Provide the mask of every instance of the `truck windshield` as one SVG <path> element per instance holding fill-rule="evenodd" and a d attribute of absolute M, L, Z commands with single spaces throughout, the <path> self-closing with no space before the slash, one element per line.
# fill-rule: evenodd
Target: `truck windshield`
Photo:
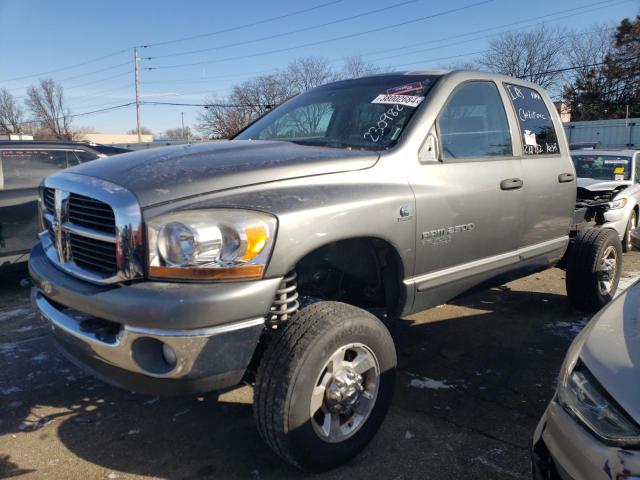
<path fill-rule="evenodd" d="M 384 150 L 394 145 L 423 101 L 426 94 L 439 77 L 435 76 L 395 74 L 369 77 L 338 82 L 316 88 L 291 99 L 259 119 L 234 138 L 240 140 L 274 140 L 294 142 L 298 144 L 342 148 Z"/>
<path fill-rule="evenodd" d="M 611 181 L 625 181 L 630 179 L 632 167 L 631 158 L 627 156 L 605 155 L 582 154 L 578 155 L 571 155 L 575 166 L 577 177 Z"/>

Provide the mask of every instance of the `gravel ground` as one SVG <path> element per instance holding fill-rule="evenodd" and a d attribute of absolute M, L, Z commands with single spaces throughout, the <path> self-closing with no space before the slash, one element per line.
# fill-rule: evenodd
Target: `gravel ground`
<path fill-rule="evenodd" d="M 509 479 L 529 477 L 529 438 L 554 390 L 557 372 L 570 342 L 589 319 L 572 308 L 565 297 L 564 272 L 553 269 L 406 318 L 394 332 L 399 351 L 399 375 L 393 406 L 379 434 L 361 455 L 344 467 L 322 475 L 313 475 L 314 479 L 369 478 L 399 479 L 438 478 Z M 33 315 L 26 288 L 19 286 L 25 272 L 0 276 L 0 477 L 88 479 L 162 478 L 167 479 L 225 478 L 279 479 L 308 477 L 278 460 L 262 442 L 254 426 L 251 409 L 252 391 L 247 386 L 222 394 L 175 398 L 147 397 L 112 388 L 87 375 L 64 360 L 51 343 L 44 324 Z M 622 288 L 640 276 L 640 253 L 625 254 Z"/>

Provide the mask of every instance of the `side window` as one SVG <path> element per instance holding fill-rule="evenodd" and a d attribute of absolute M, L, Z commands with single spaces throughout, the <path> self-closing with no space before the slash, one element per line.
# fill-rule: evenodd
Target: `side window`
<path fill-rule="evenodd" d="M 81 152 L 73 151 L 67 151 L 67 168 L 72 168 L 70 167 L 76 166 L 82 163 L 77 155 Z"/>
<path fill-rule="evenodd" d="M 557 136 L 552 119 L 541 95 L 535 90 L 530 88 L 509 84 L 505 84 L 518 120 L 522 137 L 524 153 L 526 155 L 548 155 L 559 154 L 558 141 Z"/>
<path fill-rule="evenodd" d="M 504 106 L 496 85 L 492 82 L 475 81 L 463 84 L 456 89 L 438 118 L 438 129 L 441 143 L 442 159 L 481 157 L 510 156 L 513 154 L 509 126 Z"/>
<path fill-rule="evenodd" d="M 61 169 L 67 168 L 66 151 L 24 150 L 2 150 L 0 156 L 4 180 L 4 188 L 8 189 L 29 188 L 38 186 L 44 177 Z"/>
<path fill-rule="evenodd" d="M 69 166 L 77 165 L 78 164 L 83 163 L 100 158 L 98 155 L 82 150 L 77 150 L 73 152 L 77 158 L 73 160 L 76 163 L 69 162 Z"/>

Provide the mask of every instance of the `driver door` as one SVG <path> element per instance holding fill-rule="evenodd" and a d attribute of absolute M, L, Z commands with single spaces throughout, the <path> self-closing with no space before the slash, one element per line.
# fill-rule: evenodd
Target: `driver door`
<path fill-rule="evenodd" d="M 473 81 L 460 84 L 453 91 L 437 119 L 431 136 L 435 133 L 438 157 L 430 161 L 416 161 L 410 176 L 410 182 L 416 198 L 416 252 L 415 275 L 409 281 L 415 285 L 415 312 L 447 301 L 482 282 L 516 267 L 518 260 L 516 250 L 522 227 L 523 203 L 523 177 L 520 159 L 513 156 L 513 144 L 507 111 L 504 107 L 504 94 L 492 81 Z M 427 139 L 424 148 L 431 143 L 434 147 L 433 139 Z"/>

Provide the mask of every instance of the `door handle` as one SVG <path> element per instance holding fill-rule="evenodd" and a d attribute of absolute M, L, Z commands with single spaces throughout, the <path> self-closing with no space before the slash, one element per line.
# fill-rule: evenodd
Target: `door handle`
<path fill-rule="evenodd" d="M 558 182 L 561 183 L 568 183 L 573 181 L 575 177 L 574 174 L 570 173 L 562 173 L 558 175 Z"/>
<path fill-rule="evenodd" d="M 500 188 L 503 190 L 514 190 L 519 189 L 523 187 L 523 180 L 518 178 L 511 178 L 503 180 L 500 183 Z"/>

